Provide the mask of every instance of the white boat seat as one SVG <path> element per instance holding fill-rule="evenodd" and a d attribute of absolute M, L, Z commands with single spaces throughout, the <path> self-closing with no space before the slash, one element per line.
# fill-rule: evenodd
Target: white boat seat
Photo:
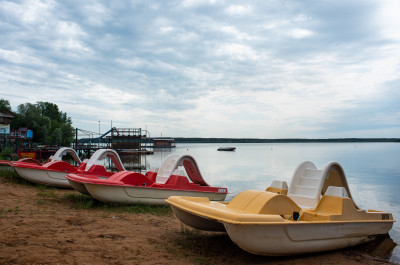
<path fill-rule="evenodd" d="M 273 180 L 270 186 L 270 187 L 275 188 L 284 189 L 288 189 L 288 186 L 286 181 L 277 180 Z"/>
<path fill-rule="evenodd" d="M 82 162 L 79 157 L 75 150 L 71 148 L 67 147 L 63 147 L 58 150 L 57 151 L 54 155 L 50 156 L 50 161 L 62 161 L 62 157 L 65 155 L 70 154 L 74 160 L 78 165 L 82 163 Z"/>
<path fill-rule="evenodd" d="M 327 195 L 345 198 L 352 198 L 343 169 L 337 162 L 329 162 L 324 168 L 320 170 L 311 162 L 305 161 L 297 167 L 291 181 L 288 192 L 288 196 L 298 204 L 301 208 L 308 209 L 315 208 L 321 199 L 321 195 Z M 358 209 L 359 207 L 355 204 Z"/>
<path fill-rule="evenodd" d="M 110 158 L 117 169 L 119 171 L 126 171 L 118 154 L 115 150 L 109 149 L 99 149 L 93 154 L 87 162 L 85 169 L 85 171 L 89 171 L 92 166 L 101 164 L 101 160 L 105 159 L 106 157 Z"/>
<path fill-rule="evenodd" d="M 321 197 L 321 186 L 324 181 L 324 170 L 318 170 L 312 162 L 306 161 L 299 165 L 296 170 L 293 176 L 288 192 L 288 196 L 297 203 L 300 207 L 305 208 L 314 208 L 318 203 Z"/>
<path fill-rule="evenodd" d="M 284 194 L 287 195 L 288 190 L 288 186 L 286 181 L 277 180 L 273 180 L 271 184 L 266 190 L 267 191 L 280 194 Z"/>
<path fill-rule="evenodd" d="M 168 180 L 170 176 L 176 174 L 180 175 L 184 175 L 185 170 L 187 174 L 192 183 L 198 184 L 202 186 L 209 186 L 205 181 L 202 176 L 195 160 L 192 156 L 183 154 L 183 155 L 174 154 L 170 154 L 170 155 L 166 157 L 159 170 L 155 180 L 156 183 L 165 184 Z M 184 169 L 182 172 L 178 167 L 183 167 Z"/>
<path fill-rule="evenodd" d="M 326 189 L 325 195 L 335 196 L 338 197 L 349 198 L 349 197 L 345 188 L 344 187 L 330 186 Z"/>

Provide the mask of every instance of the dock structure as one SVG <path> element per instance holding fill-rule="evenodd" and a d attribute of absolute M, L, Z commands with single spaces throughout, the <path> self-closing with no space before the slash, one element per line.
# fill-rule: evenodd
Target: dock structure
<path fill-rule="evenodd" d="M 147 132 L 139 128 L 117 128 L 113 127 L 110 132 L 110 136 L 106 136 L 106 138 L 111 144 L 111 148 L 115 150 L 142 150 L 142 141 L 147 138 Z"/>
<path fill-rule="evenodd" d="M 176 147 L 175 142 L 175 140 L 170 138 L 161 138 L 157 139 L 153 139 L 153 148 L 172 148 Z"/>
<path fill-rule="evenodd" d="M 147 154 L 145 148 L 148 147 L 147 142 L 150 140 L 148 136 L 149 134 L 147 131 L 140 128 L 118 128 L 114 127 L 109 130 L 103 134 L 98 137 L 93 137 L 94 133 L 79 129 L 76 129 L 75 149 L 85 149 L 96 150 L 102 148 L 110 148 L 117 151 L 118 153 L 125 152 L 135 153 L 138 154 L 143 153 Z M 90 137 L 78 139 L 78 131 L 82 132 Z"/>
<path fill-rule="evenodd" d="M 126 169 L 131 170 L 141 170 L 145 169 L 146 159 L 143 155 L 152 154 L 153 152 L 146 149 L 148 141 L 150 141 L 147 130 L 143 130 L 140 128 L 117 128 L 113 127 L 105 133 L 101 135 L 97 133 L 76 128 L 76 139 L 72 146 L 76 151 L 82 160 L 90 158 L 93 153 L 99 149 L 108 148 L 115 150 L 119 155 Z M 44 162 L 60 148 L 57 146 L 41 146 L 43 147 L 29 148 L 24 148 L 18 151 L 19 158 L 30 157 Z M 78 139 L 78 133 L 86 135 L 88 137 Z"/>

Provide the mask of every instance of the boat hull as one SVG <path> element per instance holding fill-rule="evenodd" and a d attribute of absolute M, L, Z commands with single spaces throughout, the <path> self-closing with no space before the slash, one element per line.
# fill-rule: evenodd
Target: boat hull
<path fill-rule="evenodd" d="M 188 211 L 185 211 L 171 204 L 170 205 L 172 210 L 178 219 L 185 224 L 196 229 L 207 231 L 224 232 L 225 232 L 225 229 L 224 224 L 215 220 L 211 219 L 198 215 L 195 214 Z"/>
<path fill-rule="evenodd" d="M 118 204 L 132 204 L 136 203 L 156 205 L 168 205 L 165 201 L 168 197 L 173 196 L 207 197 L 213 201 L 222 201 L 226 198 L 226 193 L 217 193 L 193 191 L 168 189 L 139 187 L 108 185 L 99 185 L 97 184 L 85 183 L 85 186 L 90 195 L 98 200 L 109 203 Z"/>
<path fill-rule="evenodd" d="M 84 183 L 78 182 L 68 179 L 68 181 L 71 187 L 77 191 L 81 193 L 86 195 L 90 195 L 90 194 L 86 188 Z"/>
<path fill-rule="evenodd" d="M 18 174 L 23 178 L 27 180 L 35 183 L 47 185 L 52 186 L 68 188 L 72 188 L 67 179 L 66 178 L 67 172 L 54 171 L 29 168 L 21 167 L 14 167 Z"/>
<path fill-rule="evenodd" d="M 261 255 L 272 256 L 293 255 L 331 250 L 349 247 L 364 243 L 371 241 L 379 234 L 385 234 L 392 228 L 393 222 L 339 222 L 337 223 L 321 223 L 305 224 L 300 223 L 276 225 L 249 225 L 224 223 L 225 228 L 231 240 L 241 248 L 251 253 Z"/>

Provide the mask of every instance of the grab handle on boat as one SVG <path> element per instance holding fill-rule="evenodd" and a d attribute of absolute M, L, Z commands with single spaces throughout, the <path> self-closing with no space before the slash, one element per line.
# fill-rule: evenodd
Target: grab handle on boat
<path fill-rule="evenodd" d="M 298 221 L 300 217 L 300 213 L 295 211 L 294 210 L 292 217 L 293 215 L 293 219 L 296 221 Z"/>

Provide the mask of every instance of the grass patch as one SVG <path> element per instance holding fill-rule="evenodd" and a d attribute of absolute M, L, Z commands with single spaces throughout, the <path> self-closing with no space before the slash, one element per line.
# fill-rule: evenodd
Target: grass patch
<path fill-rule="evenodd" d="M 56 193 L 56 191 L 57 189 L 53 187 L 49 187 L 44 185 L 37 184 L 38 191 L 36 195 L 36 204 L 38 205 L 42 205 L 53 206 L 60 201 L 59 197 Z"/>
<path fill-rule="evenodd" d="M 119 206 L 118 205 L 116 209 L 118 213 L 120 210 L 121 212 L 134 213 L 148 213 L 153 214 L 159 216 L 164 216 L 168 215 L 172 212 L 169 206 L 158 206 L 142 204 L 134 204 L 136 205 Z"/>
<path fill-rule="evenodd" d="M 184 237 L 189 240 L 193 239 L 197 239 L 200 235 L 200 231 L 197 229 L 192 228 L 188 226 L 184 225 L 181 222 L 180 226 L 180 230 L 178 231 L 177 231 L 179 235 Z"/>
<path fill-rule="evenodd" d="M 101 210 L 110 213 L 148 213 L 160 216 L 165 216 L 170 214 L 171 210 L 169 206 L 157 206 L 141 204 L 129 205 L 114 205 L 101 202 L 97 200 L 90 196 L 82 194 L 65 194 L 61 199 L 70 203 L 72 208 L 76 209 L 95 210 Z"/>
<path fill-rule="evenodd" d="M 38 205 L 51 205 L 55 203 L 68 203 L 73 209 L 94 210 L 101 210 L 106 213 L 148 213 L 159 216 L 167 216 L 172 212 L 169 206 L 158 206 L 142 204 L 128 205 L 114 205 L 101 202 L 87 195 L 74 193 L 65 194 L 61 196 L 57 193 L 58 189 L 57 188 L 40 184 L 36 184 L 28 181 L 20 177 L 16 171 L 11 166 L 0 166 L 0 177 L 1 181 L 32 186 L 37 188 L 38 192 L 37 191 L 36 201 Z M 2 210 L 3 214 L 6 210 Z"/>
<path fill-rule="evenodd" d="M 15 206 L 14 208 L 6 208 L 8 209 L 2 208 L 0 210 L 0 217 L 2 217 L 6 214 L 11 213 L 17 213 L 22 210 L 19 209 L 19 206 Z"/>
<path fill-rule="evenodd" d="M 34 185 L 34 184 L 20 177 L 13 167 L 9 166 L 0 166 L 0 176 L 4 182 L 8 182 L 26 185 L 30 185 L 30 186 Z"/>
<path fill-rule="evenodd" d="M 58 199 L 58 195 L 55 193 L 56 189 L 57 188 L 52 187 L 49 187 L 44 185 L 37 185 L 38 190 L 39 190 L 37 194 L 38 197 L 47 198 L 49 198 Z"/>
<path fill-rule="evenodd" d="M 81 194 L 76 194 L 70 193 L 72 194 L 65 194 L 61 199 L 69 203 L 70 203 L 71 207 L 75 209 L 86 209 L 84 210 L 91 209 L 99 208 L 101 207 L 101 203 L 93 198 L 87 195 Z"/>
<path fill-rule="evenodd" d="M 180 229 L 175 231 L 177 235 L 177 237 L 175 241 L 176 244 L 184 249 L 190 250 L 194 250 L 193 247 L 197 245 L 197 242 L 201 239 L 200 232 L 199 230 L 186 226 L 181 223 L 180 225 Z"/>

